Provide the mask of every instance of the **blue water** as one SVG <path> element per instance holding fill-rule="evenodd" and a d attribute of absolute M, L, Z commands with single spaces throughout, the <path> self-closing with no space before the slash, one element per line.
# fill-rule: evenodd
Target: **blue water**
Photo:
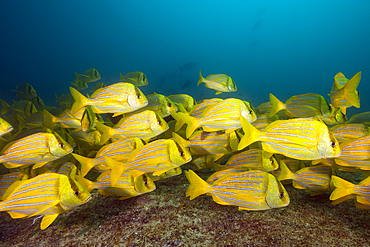
<path fill-rule="evenodd" d="M 361 109 L 349 108 L 348 113 L 370 111 L 370 98 L 367 93 L 370 88 L 370 31 L 370 0 L 346 1 L 316 1 L 310 0 L 288 1 L 112 1 L 1 1 L 0 6 L 1 34 L 1 64 L 0 68 L 1 84 L 0 98 L 9 102 L 16 97 L 12 89 L 21 82 L 27 82 L 34 86 L 39 96 L 49 105 L 55 104 L 54 93 L 68 93 L 69 83 L 75 79 L 74 71 L 80 73 L 91 67 L 98 69 L 106 85 L 119 81 L 119 75 L 138 70 L 144 72 L 149 79 L 149 85 L 141 88 L 144 93 L 187 93 L 198 99 L 213 96 L 215 92 L 201 84 L 197 89 L 198 69 L 202 70 L 203 75 L 223 73 L 232 77 L 238 87 L 237 93 L 221 93 L 222 98 L 235 97 L 250 101 L 255 106 L 267 100 L 270 92 L 283 101 L 293 95 L 311 92 L 321 94 L 328 98 L 335 74 L 342 72 L 348 78 L 362 70 L 362 79 L 358 89 L 361 97 Z M 197 66 L 181 73 L 179 67 L 188 62 L 196 62 Z M 181 90 L 181 85 L 187 80 L 193 81 L 189 88 Z M 159 88 L 159 82 L 164 75 L 168 80 Z M 263 23 L 252 30 L 260 19 Z"/>

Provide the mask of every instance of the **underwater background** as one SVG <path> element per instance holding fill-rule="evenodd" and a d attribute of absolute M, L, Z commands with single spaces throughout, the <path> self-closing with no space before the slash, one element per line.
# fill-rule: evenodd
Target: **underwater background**
<path fill-rule="evenodd" d="M 146 95 L 155 92 L 167 95 L 178 93 L 189 94 L 197 100 L 214 97 L 215 91 L 197 85 L 200 68 L 203 75 L 224 73 L 232 77 L 238 88 L 236 93 L 221 93 L 220 98 L 234 97 L 249 101 L 255 107 L 267 100 L 270 92 L 283 101 L 294 95 L 309 93 L 319 93 L 328 99 L 334 76 L 340 71 L 348 78 L 362 70 L 362 79 L 358 88 L 361 100 L 361 109 L 349 108 L 346 116 L 370 110 L 369 84 L 370 72 L 370 0 L 344 1 L 292 1 L 277 1 L 31 1 L 4 1 L 0 2 L 1 37 L 0 41 L 1 57 L 1 83 L 0 98 L 9 103 L 16 99 L 15 86 L 22 82 L 30 83 L 47 105 L 55 105 L 55 93 L 59 95 L 69 93 L 70 84 L 75 78 L 75 71 L 81 73 L 89 68 L 97 68 L 105 84 L 111 84 L 119 81 L 119 75 L 134 71 L 143 71 L 148 78 L 150 85 L 140 88 Z M 41 246 L 46 244 L 86 246 L 98 245 L 148 246 L 152 243 L 163 246 L 208 245 L 295 246 L 302 245 L 369 246 L 369 215 L 367 210 L 357 209 L 351 201 L 332 206 L 328 194 L 312 197 L 291 187 L 287 188 L 292 201 L 288 208 L 258 212 L 239 212 L 236 207 L 217 205 L 211 198 L 203 196 L 193 202 L 184 196 L 188 183 L 183 173 L 181 178 L 158 182 L 156 192 L 119 202 L 116 198 L 98 198 L 89 204 L 62 215 L 50 230 L 40 231 L 37 223 L 31 226 L 33 219 L 14 220 L 3 211 L 0 226 L 0 239 L 3 244 L 18 246 Z M 180 67 L 189 62 L 196 63 L 195 67 L 182 71 Z M 211 171 L 201 171 L 201 176 L 205 178 L 210 175 Z M 360 178 L 353 175 L 352 181 L 360 182 Z M 88 88 L 84 93 L 91 93 Z"/>

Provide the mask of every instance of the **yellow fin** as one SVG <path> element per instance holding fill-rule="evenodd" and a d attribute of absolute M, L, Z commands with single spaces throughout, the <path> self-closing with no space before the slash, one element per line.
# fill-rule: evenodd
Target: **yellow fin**
<path fill-rule="evenodd" d="M 180 112 L 180 113 L 177 114 L 182 118 L 180 119 L 184 120 L 187 125 L 188 125 L 186 131 L 186 138 L 189 138 L 193 133 L 199 126 L 199 120 L 196 118 Z"/>
<path fill-rule="evenodd" d="M 240 118 L 241 122 L 244 133 L 245 133 L 240 142 L 238 146 L 238 150 L 241 150 L 253 143 L 257 141 L 258 141 L 259 137 L 262 136 L 262 133 L 251 124 L 243 117 Z"/>
<path fill-rule="evenodd" d="M 210 191 L 210 185 L 196 174 L 194 171 L 190 170 L 189 171 L 185 171 L 185 174 L 187 178 L 190 183 L 190 185 L 187 190 L 186 192 L 186 196 L 190 196 L 190 200 L 192 200 L 197 197 Z"/>
<path fill-rule="evenodd" d="M 218 95 L 222 93 L 223 92 L 218 91 L 214 94 L 217 95 Z"/>
<path fill-rule="evenodd" d="M 204 81 L 204 80 L 203 76 L 202 78 L 201 70 L 199 70 L 199 79 L 197 85 L 198 86 L 200 86 L 198 85 Z"/>
<path fill-rule="evenodd" d="M 337 200 L 343 197 L 345 197 L 352 194 L 353 190 L 355 185 L 341 178 L 336 176 L 332 176 L 332 178 L 331 182 L 335 188 L 335 190 L 331 193 L 330 198 L 330 200 Z"/>
<path fill-rule="evenodd" d="M 58 216 L 60 214 L 53 214 L 51 215 L 45 215 L 42 220 L 40 227 L 41 230 L 43 230 L 47 228 Z"/>
<path fill-rule="evenodd" d="M 358 108 L 360 108 L 360 101 L 357 90 L 356 90 L 358 86 L 361 79 L 361 71 L 357 73 L 347 82 L 347 83 L 344 88 L 344 92 L 343 96 L 345 100 L 355 107 Z"/>
<path fill-rule="evenodd" d="M 97 130 L 101 133 L 100 141 L 99 145 L 102 145 L 106 143 L 113 135 L 115 130 L 112 128 L 101 123 L 97 122 L 96 125 Z"/>
<path fill-rule="evenodd" d="M 72 106 L 71 113 L 73 115 L 80 109 L 85 106 L 88 100 L 85 96 L 82 95 L 79 91 L 72 87 L 70 87 L 70 90 L 71 94 L 75 100 L 75 101 Z"/>
<path fill-rule="evenodd" d="M 286 105 L 275 97 L 274 95 L 270 93 L 269 95 L 270 101 L 272 106 L 270 110 L 269 115 L 271 117 L 273 116 L 280 111 L 286 108 Z"/>
<path fill-rule="evenodd" d="M 87 173 L 93 168 L 95 164 L 94 159 L 85 157 L 74 153 L 72 153 L 73 157 L 81 164 L 81 169 L 80 176 L 82 177 L 86 176 Z"/>
<path fill-rule="evenodd" d="M 126 170 L 126 167 L 124 163 L 120 162 L 106 156 L 104 156 L 105 161 L 107 165 L 111 168 L 111 187 L 114 187 L 124 171 Z"/>
<path fill-rule="evenodd" d="M 132 176 L 135 178 L 140 176 L 144 174 L 145 172 L 137 170 L 134 170 L 130 171 Z"/>

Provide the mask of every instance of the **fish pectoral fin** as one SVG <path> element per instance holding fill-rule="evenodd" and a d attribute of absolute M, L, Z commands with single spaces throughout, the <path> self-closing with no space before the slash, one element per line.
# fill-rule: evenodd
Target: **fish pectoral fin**
<path fill-rule="evenodd" d="M 218 91 L 214 94 L 217 95 L 218 95 L 222 93 L 223 92 Z"/>
<path fill-rule="evenodd" d="M 38 211 L 28 217 L 31 217 L 42 214 L 44 211 L 50 209 L 52 207 L 57 205 L 57 203 L 58 205 L 60 201 L 58 200 L 54 200 L 54 201 L 48 204 L 43 207 Z"/>
<path fill-rule="evenodd" d="M 153 175 L 154 176 L 158 176 L 172 169 L 167 169 L 169 170 L 162 170 L 153 172 L 152 176 Z"/>
<path fill-rule="evenodd" d="M 140 176 L 144 174 L 145 172 L 137 170 L 132 170 L 131 173 L 131 175 L 135 178 Z"/>
<path fill-rule="evenodd" d="M 53 214 L 51 215 L 45 215 L 43 218 L 40 226 L 41 230 L 43 230 L 47 228 L 58 216 L 60 214 Z"/>

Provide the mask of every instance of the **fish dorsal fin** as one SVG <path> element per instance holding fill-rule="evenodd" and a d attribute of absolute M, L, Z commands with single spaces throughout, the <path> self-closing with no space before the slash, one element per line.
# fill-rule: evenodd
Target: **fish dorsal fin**
<path fill-rule="evenodd" d="M 2 198 L 3 201 L 7 199 L 10 195 L 14 193 L 16 189 L 24 183 L 24 181 L 17 181 L 15 182 L 7 189 Z"/>

